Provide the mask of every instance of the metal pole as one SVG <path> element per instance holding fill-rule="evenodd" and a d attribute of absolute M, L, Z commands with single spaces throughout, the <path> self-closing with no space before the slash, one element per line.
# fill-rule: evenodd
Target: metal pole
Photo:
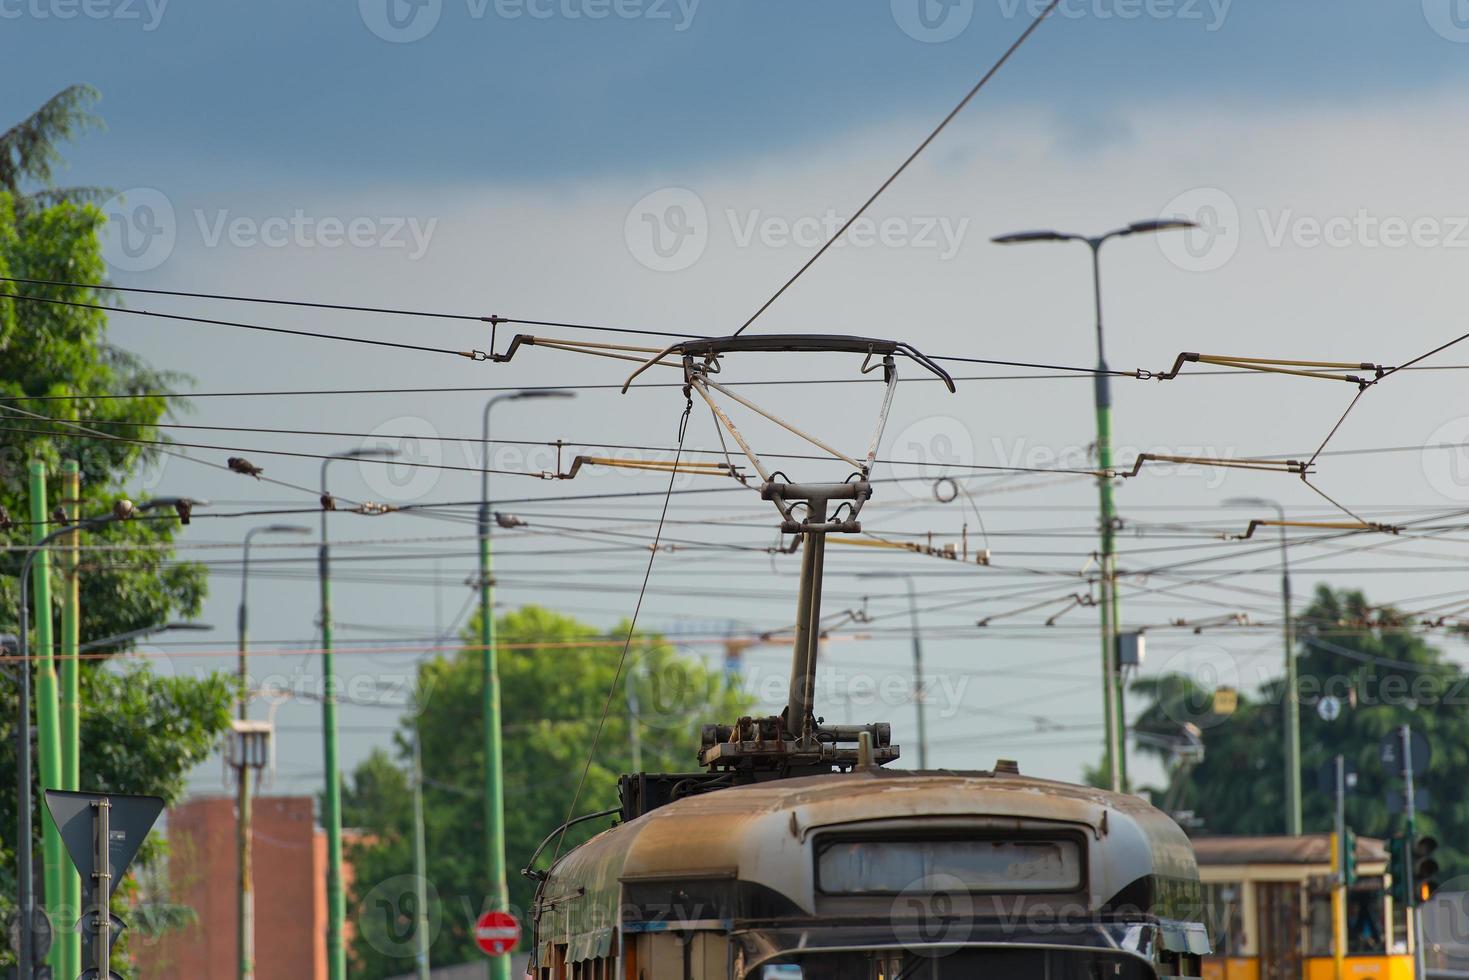
<path fill-rule="evenodd" d="M 501 703 L 495 635 L 491 557 L 491 517 L 489 499 L 490 414 L 495 403 L 514 396 L 498 396 L 485 403 L 482 419 L 481 501 L 478 516 L 482 707 L 487 888 L 489 910 L 507 910 L 509 905 L 504 853 L 503 747 L 501 737 Z M 510 980 L 510 958 L 505 956 L 490 957 L 490 980 Z"/>
<path fill-rule="evenodd" d="M 324 504 L 321 516 L 321 541 L 319 553 L 319 572 L 322 645 L 324 770 L 325 792 L 323 821 L 327 838 L 328 862 L 327 887 L 327 965 L 330 980 L 347 980 L 344 938 L 345 906 L 342 878 L 341 801 L 341 782 L 338 746 L 337 696 L 332 649 L 332 628 L 330 590 L 330 567 L 327 522 L 328 509 Z M 321 492 L 324 501 L 328 499 L 327 469 L 333 459 L 323 460 L 321 471 Z"/>
<path fill-rule="evenodd" d="M 1425 970 L 1421 917 L 1418 913 L 1416 902 L 1417 886 L 1413 851 L 1416 840 L 1416 810 L 1415 785 L 1410 726 L 1404 725 L 1399 728 L 1401 748 L 1405 811 L 1407 830 L 1407 852 L 1405 862 L 1409 876 L 1408 886 L 1405 892 L 1409 900 L 1406 912 L 1410 918 L 1409 927 L 1413 944 L 1414 974 L 1415 980 L 1424 980 Z"/>
<path fill-rule="evenodd" d="M 95 840 L 96 852 L 94 856 L 95 929 L 94 964 L 103 976 L 110 976 L 111 926 L 110 900 L 111 888 L 110 842 L 110 800 L 104 797 L 94 803 L 95 811 Z"/>
<path fill-rule="evenodd" d="M 423 791 L 423 774 L 421 752 L 421 733 L 419 725 L 415 719 L 413 752 L 414 776 L 414 794 L 413 799 L 414 821 L 415 903 L 415 947 L 416 975 L 419 980 L 429 980 L 431 970 L 429 937 L 430 923 L 428 908 L 426 850 Z"/>
<path fill-rule="evenodd" d="M 34 920 L 34 874 L 32 850 L 31 695 L 31 667 L 29 659 L 29 614 L 28 579 L 34 559 L 42 552 L 33 549 L 23 560 L 20 577 L 19 616 L 19 658 L 20 694 L 16 738 L 18 795 L 16 848 L 19 901 L 21 920 L 18 955 L 18 977 L 30 980 L 34 972 L 32 924 Z"/>
<path fill-rule="evenodd" d="M 80 714 L 79 675 L 80 670 L 79 533 L 73 532 L 64 538 L 61 625 L 61 689 L 60 704 L 63 790 L 79 790 Z M 74 459 L 62 462 L 62 504 L 70 524 L 75 525 L 80 517 L 80 467 Z M 82 915 L 80 878 L 69 861 L 64 861 L 61 868 L 63 891 L 61 898 L 65 910 L 63 926 L 69 925 Z M 81 936 L 71 928 L 58 929 L 56 942 L 61 948 L 61 977 L 75 977 L 81 970 Z"/>
<path fill-rule="evenodd" d="M 1345 757 L 1338 754 L 1335 758 L 1335 832 L 1333 836 L 1333 850 L 1332 863 L 1334 875 L 1332 898 L 1333 952 L 1335 980 L 1342 980 L 1346 941 L 1346 910 L 1345 855 L 1346 839 L 1345 816 Z"/>
<path fill-rule="evenodd" d="M 1286 775 L 1287 833 L 1296 837 L 1303 832 L 1299 692 L 1296 655 L 1293 643 L 1291 586 L 1288 559 L 1287 533 L 1282 525 L 1280 532 L 1282 567 L 1282 597 L 1284 612 L 1285 717 L 1286 741 Z M 1284 509 L 1276 505 L 1282 524 L 1284 520 Z"/>
<path fill-rule="evenodd" d="M 915 687 L 915 706 L 917 717 L 917 729 L 919 745 L 918 766 L 920 770 L 928 770 L 928 743 L 926 733 L 924 693 L 925 689 L 919 619 L 913 577 L 905 576 L 909 600 Z"/>
<path fill-rule="evenodd" d="M 242 731 L 239 736 L 241 753 L 237 773 L 237 847 L 238 851 L 237 884 L 238 888 L 237 927 L 238 977 L 242 980 L 252 980 L 254 973 L 254 943 L 253 938 L 254 904 L 253 898 L 251 769 Z M 253 528 L 244 536 L 240 601 L 237 624 L 238 636 L 238 666 L 240 693 L 238 712 L 240 721 L 247 721 L 250 696 L 248 665 L 248 581 L 251 538 L 261 529 Z"/>
<path fill-rule="evenodd" d="M 789 731 L 799 738 L 804 734 L 806 721 L 811 716 L 814 702 L 814 679 L 817 648 L 816 638 L 820 632 L 819 614 L 825 533 L 806 530 L 804 534 L 801 573 L 798 593 L 797 628 L 785 723 Z M 827 514 L 827 501 L 823 496 L 808 500 L 807 521 L 812 525 L 824 524 Z"/>
<path fill-rule="evenodd" d="M 59 710 L 58 683 L 54 654 L 49 555 L 43 553 L 34 565 L 37 643 L 38 647 L 36 705 L 41 789 L 64 789 Z M 43 903 L 54 925 L 60 926 L 65 920 L 63 875 L 67 860 L 58 830 L 47 812 L 42 815 L 43 858 L 45 894 Z M 31 514 L 34 541 L 37 547 L 52 537 L 47 532 L 47 489 L 44 463 L 32 462 L 29 469 Z M 63 968 L 63 943 L 54 943 L 48 961 L 54 973 L 59 974 Z"/>
<path fill-rule="evenodd" d="M 629 667 L 625 681 L 625 692 L 629 715 L 629 726 L 632 772 L 637 773 L 643 772 L 640 701 L 636 687 L 636 662 Z"/>
<path fill-rule="evenodd" d="M 1120 793 L 1126 786 L 1125 742 L 1122 731 L 1122 692 L 1116 664 L 1116 639 L 1119 629 L 1119 612 L 1116 591 L 1115 548 L 1115 513 L 1112 482 L 1106 472 L 1112 468 L 1110 379 L 1105 356 L 1100 264 L 1100 251 L 1106 236 L 1087 240 L 1092 253 L 1097 349 L 1097 373 L 1094 380 L 1094 403 L 1096 419 L 1099 479 L 1101 538 L 1100 572 L 1101 582 L 1101 620 L 1105 723 L 1108 767 L 1112 790 Z"/>

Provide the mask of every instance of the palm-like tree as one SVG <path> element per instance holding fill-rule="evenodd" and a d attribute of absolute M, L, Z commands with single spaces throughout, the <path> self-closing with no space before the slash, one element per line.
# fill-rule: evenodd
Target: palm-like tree
<path fill-rule="evenodd" d="M 104 188 L 88 187 L 56 188 L 53 183 L 54 172 L 62 162 L 59 145 L 74 138 L 86 129 L 102 127 L 102 120 L 89 110 L 100 94 L 89 85 L 71 85 L 53 96 L 30 116 L 0 134 L 0 190 L 11 194 L 19 207 L 44 206 L 62 201 L 91 201 L 106 197 L 108 193 Z M 40 187 L 27 192 L 22 186 Z"/>

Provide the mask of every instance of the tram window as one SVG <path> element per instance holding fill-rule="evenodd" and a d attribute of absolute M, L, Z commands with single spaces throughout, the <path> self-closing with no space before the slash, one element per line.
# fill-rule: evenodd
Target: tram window
<path fill-rule="evenodd" d="M 1315 957 L 1332 957 L 1333 929 L 1331 898 L 1330 889 L 1321 887 L 1313 883 L 1309 895 L 1308 916 L 1307 955 Z"/>
<path fill-rule="evenodd" d="M 919 841 L 863 841 L 837 840 L 825 846 L 818 855 L 818 888 L 829 894 L 897 894 L 923 880 L 939 876 L 956 880 L 969 890 L 992 892 L 1070 892 L 1082 886 L 1082 848 L 1079 841 L 1069 839 L 971 840 L 935 840 Z"/>
<path fill-rule="evenodd" d="M 930 956 L 909 952 L 811 954 L 800 957 L 799 973 L 772 975 L 780 980 L 968 980 L 1032 980 L 1040 977 L 1055 980 L 1144 980 L 1157 975 L 1153 969 L 1130 957 L 1065 951 L 997 950 L 963 950 L 946 955 Z"/>
<path fill-rule="evenodd" d="M 1245 939 L 1242 898 L 1243 884 L 1234 882 L 1208 884 L 1204 886 L 1204 895 L 1207 921 L 1216 955 L 1234 957 L 1243 955 Z"/>
<path fill-rule="evenodd" d="M 1366 889 L 1354 889 L 1348 894 L 1347 920 L 1348 951 L 1352 954 L 1384 953 L 1385 935 L 1383 918 L 1384 906 L 1384 896 L 1379 888 Z"/>

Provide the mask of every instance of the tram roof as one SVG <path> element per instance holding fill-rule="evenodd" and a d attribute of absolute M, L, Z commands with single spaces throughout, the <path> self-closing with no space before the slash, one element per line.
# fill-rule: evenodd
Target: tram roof
<path fill-rule="evenodd" d="M 1223 866 L 1253 864 L 1290 864 L 1323 865 L 1331 862 L 1330 834 L 1320 833 L 1296 836 L 1282 835 L 1197 837 L 1192 842 L 1198 863 L 1202 866 Z M 1379 839 L 1358 836 L 1356 840 L 1356 858 L 1359 863 L 1385 862 L 1389 858 L 1385 842 Z"/>
<path fill-rule="evenodd" d="M 734 870 L 752 864 L 752 848 L 779 828 L 779 835 L 804 838 L 808 833 L 868 822 L 913 819 L 976 818 L 1057 821 L 1092 827 L 1095 832 L 1105 833 L 1109 818 L 1134 826 L 1139 841 L 1147 840 L 1149 861 L 1165 873 L 1191 877 L 1196 874 L 1186 835 L 1166 815 L 1138 797 L 1015 774 L 984 771 L 924 771 L 879 769 L 775 780 L 714 791 L 673 802 L 628 823 L 604 832 L 563 857 L 550 876 L 586 873 L 588 864 L 601 865 L 602 880 L 650 875 L 666 875 L 697 868 Z"/>

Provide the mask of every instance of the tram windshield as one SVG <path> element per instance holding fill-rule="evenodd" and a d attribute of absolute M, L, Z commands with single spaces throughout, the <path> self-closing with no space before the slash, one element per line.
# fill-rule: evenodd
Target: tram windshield
<path fill-rule="evenodd" d="M 1064 950 L 963 950 L 944 955 L 886 951 L 809 954 L 765 966 L 753 976 L 763 980 L 1011 980 L 1044 977 L 1051 980 L 1154 980 L 1156 974 L 1148 965 L 1132 957 Z"/>

